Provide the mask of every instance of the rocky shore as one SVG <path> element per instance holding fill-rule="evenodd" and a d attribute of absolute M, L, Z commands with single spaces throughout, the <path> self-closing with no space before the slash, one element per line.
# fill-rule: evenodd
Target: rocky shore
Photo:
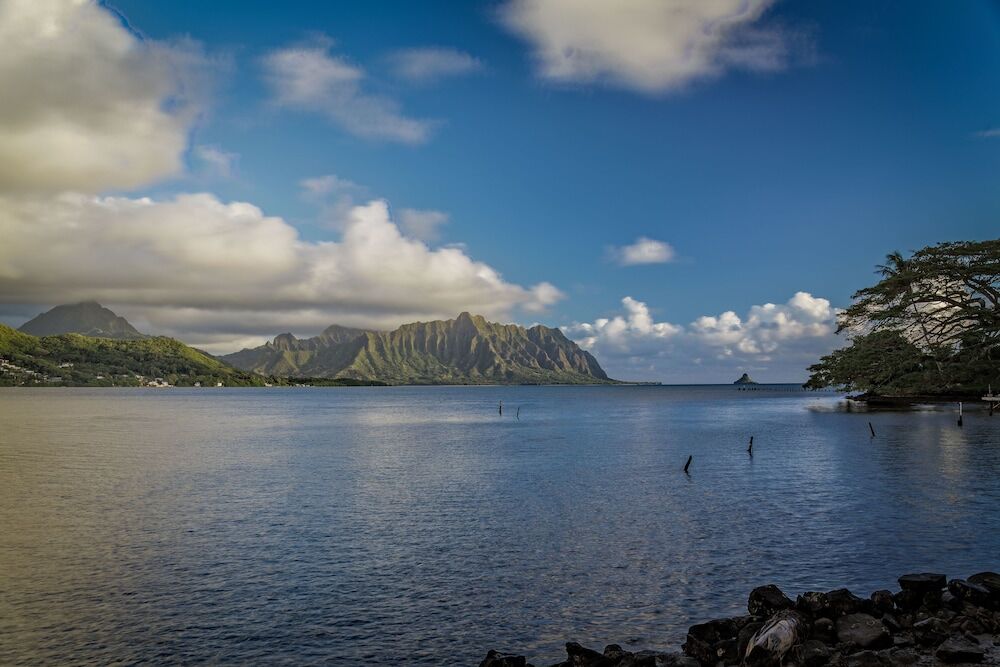
<path fill-rule="evenodd" d="M 551 667 L 726 667 L 736 665 L 751 667 L 900 667 L 967 664 L 1000 666 L 1000 573 L 984 572 L 962 579 L 947 579 L 946 575 L 930 573 L 908 574 L 898 578 L 900 591 L 879 590 L 862 599 L 846 589 L 802 593 L 794 601 L 773 584 L 759 587 L 750 592 L 746 615 L 714 620 L 691 626 L 681 652 L 642 651 L 630 652 L 613 643 L 599 652 L 572 642 L 566 644 L 567 659 Z M 521 656 L 490 650 L 479 667 L 533 667 Z"/>

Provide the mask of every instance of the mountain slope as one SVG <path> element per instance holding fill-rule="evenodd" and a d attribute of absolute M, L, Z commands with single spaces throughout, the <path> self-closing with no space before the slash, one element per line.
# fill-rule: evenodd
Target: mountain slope
<path fill-rule="evenodd" d="M 213 386 L 218 382 L 231 386 L 263 386 L 265 378 L 236 369 L 202 352 L 173 339 L 164 337 L 146 337 L 136 340 L 89 337 L 73 333 L 54 336 L 36 337 L 0 324 L 0 384 L 30 384 L 42 382 L 71 385 L 141 385 L 145 379 L 163 378 L 171 384 L 192 385 L 196 382 Z"/>
<path fill-rule="evenodd" d="M 382 381 L 396 384 L 597 383 L 610 381 L 596 359 L 564 336 L 561 331 L 538 325 L 530 328 L 492 323 L 479 316 L 462 313 L 457 319 L 406 324 L 391 332 L 366 331 L 332 327 L 316 338 L 301 340 L 284 333 L 266 345 L 221 357 L 236 367 L 263 373 Z"/>
<path fill-rule="evenodd" d="M 39 315 L 22 325 L 19 330 L 25 333 L 36 336 L 47 336 L 74 333 L 94 337 L 137 340 L 145 337 L 124 318 L 95 302 L 85 302 L 57 306 L 46 312 Z"/>

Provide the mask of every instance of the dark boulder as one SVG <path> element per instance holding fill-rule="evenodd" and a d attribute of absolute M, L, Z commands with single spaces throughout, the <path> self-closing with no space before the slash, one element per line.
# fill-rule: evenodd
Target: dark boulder
<path fill-rule="evenodd" d="M 730 656 L 735 656 L 739 631 L 754 619 L 750 615 L 732 618 L 718 619 L 694 625 L 689 628 L 686 640 L 682 647 L 685 654 L 694 658 L 704 664 L 713 664 Z"/>
<path fill-rule="evenodd" d="M 935 653 L 938 659 L 946 663 L 975 663 L 982 662 L 985 656 L 985 649 L 978 644 L 964 637 L 952 637 L 943 642 L 938 648 Z"/>
<path fill-rule="evenodd" d="M 946 575 L 933 573 L 916 573 L 901 576 L 898 580 L 901 589 L 905 591 L 913 591 L 922 595 L 931 592 L 939 593 L 947 584 Z"/>
<path fill-rule="evenodd" d="M 813 622 L 812 629 L 812 636 L 815 638 L 831 644 L 836 642 L 836 630 L 834 622 L 830 619 L 825 617 L 820 617 Z"/>
<path fill-rule="evenodd" d="M 863 649 L 888 647 L 892 642 L 889 631 L 881 621 L 867 614 L 859 613 L 848 615 L 838 618 L 836 622 L 837 638 L 840 642 L 844 642 Z"/>
<path fill-rule="evenodd" d="M 968 577 L 968 581 L 985 587 L 995 596 L 1000 600 L 1000 574 L 993 572 L 981 572 Z"/>
<path fill-rule="evenodd" d="M 830 591 L 826 594 L 828 607 L 828 614 L 833 618 L 849 614 L 869 611 L 871 606 L 871 601 L 863 599 L 855 595 L 845 588 Z"/>
<path fill-rule="evenodd" d="M 902 590 L 893 594 L 893 600 L 896 607 L 901 610 L 908 611 L 915 611 L 920 605 L 924 595 L 914 590 Z"/>
<path fill-rule="evenodd" d="M 797 596 L 795 606 L 796 610 L 810 617 L 822 615 L 823 612 L 829 608 L 829 602 L 826 594 L 821 592 L 806 592 Z"/>
<path fill-rule="evenodd" d="M 949 636 L 951 630 L 947 622 L 937 617 L 930 617 L 914 624 L 912 630 L 915 640 L 920 644 L 926 646 L 932 646 L 938 644 Z"/>
<path fill-rule="evenodd" d="M 749 612 L 752 616 L 769 617 L 779 611 L 792 608 L 794 606 L 792 601 L 774 584 L 756 587 L 750 594 L 747 607 Z"/>
<path fill-rule="evenodd" d="M 881 614 L 892 613 L 895 609 L 892 593 L 887 590 L 879 590 L 872 593 L 870 597 L 874 610 Z"/>
<path fill-rule="evenodd" d="M 694 659 L 675 652 L 662 652 L 646 650 L 633 653 L 625 652 L 625 656 L 616 663 L 616 667 L 701 667 L 700 663 Z"/>
<path fill-rule="evenodd" d="M 480 667 L 528 667 L 525 657 L 501 653 L 491 649 L 487 654 L 484 660 L 480 663 Z"/>
<path fill-rule="evenodd" d="M 789 655 L 792 662 L 803 667 L 820 667 L 826 664 L 834 651 L 823 642 L 815 639 L 810 639 L 803 643 L 795 646 L 790 652 Z"/>
<path fill-rule="evenodd" d="M 564 664 L 568 667 L 615 667 L 615 661 L 596 651 L 582 646 L 575 642 L 569 642 L 566 644 L 567 660 Z"/>
<path fill-rule="evenodd" d="M 737 636 L 737 654 L 741 657 L 746 654 L 748 644 L 752 638 L 764 625 L 764 621 L 753 621 L 741 628 Z"/>
<path fill-rule="evenodd" d="M 883 667 L 882 663 L 879 657 L 874 651 L 868 650 L 864 650 L 847 656 L 844 663 L 847 667 Z"/>
<path fill-rule="evenodd" d="M 977 606 L 984 607 L 991 605 L 992 601 L 992 595 L 990 590 L 983 585 L 960 579 L 953 579 L 948 584 L 948 591 L 956 598 Z"/>

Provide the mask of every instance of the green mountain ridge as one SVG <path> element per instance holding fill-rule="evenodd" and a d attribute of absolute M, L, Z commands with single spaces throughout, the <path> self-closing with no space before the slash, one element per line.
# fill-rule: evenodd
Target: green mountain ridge
<path fill-rule="evenodd" d="M 528 328 L 517 325 L 491 323 L 481 316 L 462 313 L 456 319 L 406 324 L 388 332 L 345 328 L 334 325 L 314 338 L 298 339 L 290 334 L 281 334 L 265 345 L 219 357 L 237 368 L 272 375 L 382 381 L 393 384 L 585 384 L 612 382 L 592 355 L 567 338 L 560 330 L 538 325 Z"/>
<path fill-rule="evenodd" d="M 267 379 L 256 374 L 238 370 L 201 351 L 168 337 L 144 337 L 140 339 L 121 339 L 87 336 L 75 333 L 37 337 L 0 324 L 0 386 L 42 384 L 80 386 L 136 386 L 155 383 L 158 378 L 163 384 L 215 386 L 218 382 L 228 386 L 263 386 Z"/>
<path fill-rule="evenodd" d="M 126 319 L 93 301 L 57 306 L 46 312 L 39 315 L 22 325 L 18 330 L 24 333 L 40 337 L 74 333 L 92 337 L 133 340 L 142 339 L 148 337 L 134 328 Z"/>

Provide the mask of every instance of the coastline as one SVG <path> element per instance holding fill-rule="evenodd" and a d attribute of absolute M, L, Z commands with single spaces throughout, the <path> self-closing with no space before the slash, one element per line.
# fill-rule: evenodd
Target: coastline
<path fill-rule="evenodd" d="M 566 644 L 567 659 L 550 667 L 725 667 L 738 664 L 750 667 L 824 667 L 901 667 L 948 664 L 1000 665 L 1000 573 L 981 572 L 964 579 L 948 579 L 945 574 L 929 573 L 906 574 L 898 578 L 900 591 L 877 590 L 864 599 L 843 588 L 827 592 L 804 592 L 792 600 L 775 585 L 763 585 L 751 591 L 747 604 L 748 615 L 711 620 L 691 626 L 680 651 L 628 651 L 612 643 L 599 652 L 571 641 Z M 535 667 L 523 656 L 490 649 L 479 667 Z"/>

